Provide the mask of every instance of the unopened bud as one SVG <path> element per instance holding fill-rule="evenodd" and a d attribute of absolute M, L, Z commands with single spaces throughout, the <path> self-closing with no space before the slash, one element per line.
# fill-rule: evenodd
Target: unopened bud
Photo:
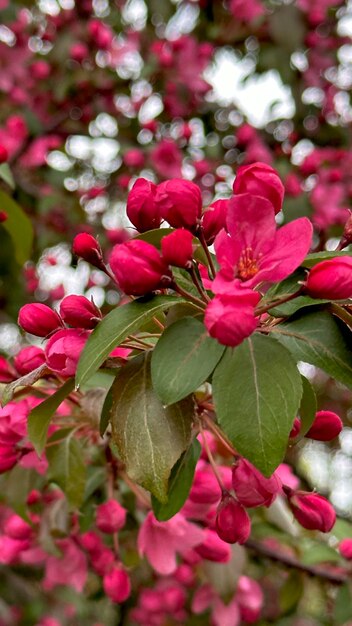
<path fill-rule="evenodd" d="M 58 314 L 45 304 L 37 303 L 27 304 L 21 307 L 18 318 L 18 323 L 25 332 L 41 337 L 45 337 L 52 332 L 62 326 L 61 320 Z"/>
<path fill-rule="evenodd" d="M 162 282 L 162 278 L 169 273 L 168 268 L 161 256 L 159 251 L 152 245 L 142 240 L 135 239 L 115 246 L 112 251 L 110 258 L 110 266 L 122 291 L 128 295 L 144 295 L 160 287 Z"/>
<path fill-rule="evenodd" d="M 197 228 L 202 209 L 202 199 L 199 187 L 191 181 L 180 179 L 172 179 L 164 182 L 158 185 L 155 200 L 161 215 L 172 227 L 178 228 L 183 227 L 193 231 Z"/>
<path fill-rule="evenodd" d="M 103 577 L 103 584 L 104 590 L 106 594 L 113 602 L 118 603 L 124 602 L 129 596 L 131 592 L 131 586 L 129 577 L 126 571 L 120 565 L 116 565 Z"/>
<path fill-rule="evenodd" d="M 308 431 L 305 436 L 312 439 L 320 441 L 330 441 L 339 435 L 343 428 L 343 424 L 339 416 L 335 413 L 331 411 L 318 411 L 316 415 L 315 419 L 311 427 Z"/>
<path fill-rule="evenodd" d="M 97 507 L 96 516 L 96 524 L 98 529 L 102 532 L 109 534 L 116 532 L 124 526 L 126 521 L 126 511 L 115 499 L 111 499 Z"/>
<path fill-rule="evenodd" d="M 285 487 L 284 490 L 288 498 L 288 502 L 294 516 L 299 523 L 305 528 L 309 530 L 316 530 L 322 532 L 329 532 L 335 524 L 336 518 L 336 514 L 331 504 L 322 496 L 316 493 L 312 493 L 301 491 L 295 492 Z"/>
<path fill-rule="evenodd" d="M 352 257 L 348 256 L 342 256 L 323 261 L 317 264 L 310 270 L 305 286 L 305 292 L 313 298 L 321 298 L 335 300 L 345 299 L 352 297 Z"/>
<path fill-rule="evenodd" d="M 265 163 L 257 162 L 249 165 L 240 167 L 233 185 L 233 190 L 235 194 L 242 194 L 247 193 L 267 198 L 273 206 L 276 214 L 280 211 L 282 207 L 285 190 L 284 186 L 277 172 L 272 167 Z"/>
<path fill-rule="evenodd" d="M 229 494 L 225 494 L 222 498 L 217 510 L 216 521 L 216 530 L 220 538 L 227 543 L 237 543 L 242 544 L 246 542 L 249 537 L 251 528 L 251 521 L 244 507 Z"/>
<path fill-rule="evenodd" d="M 65 323 L 76 328 L 93 329 L 98 323 L 102 317 L 101 311 L 94 303 L 83 296 L 79 295 L 69 295 L 63 299 L 60 305 L 60 314 Z"/>
<path fill-rule="evenodd" d="M 193 255 L 193 245 L 192 241 L 193 239 L 192 234 L 190 231 L 183 228 L 179 228 L 162 238 L 161 243 L 162 256 L 167 264 L 182 268 L 188 267 L 191 263 Z"/>
<path fill-rule="evenodd" d="M 105 267 L 103 259 L 103 254 L 100 246 L 97 240 L 91 235 L 87 233 L 79 233 L 74 239 L 72 248 L 75 255 L 82 258 L 87 262 L 96 267 L 104 271 Z"/>
<path fill-rule="evenodd" d="M 270 506 L 281 489 L 281 480 L 274 474 L 269 478 L 264 477 L 255 467 L 244 458 L 240 458 L 233 467 L 232 476 L 232 482 L 235 493 L 238 500 L 242 505 L 247 507 Z"/>
<path fill-rule="evenodd" d="M 16 369 L 21 376 L 25 375 L 31 372 L 39 367 L 45 363 L 45 356 L 44 351 L 40 348 L 36 346 L 29 346 L 24 348 L 18 353 L 14 359 L 14 364 Z"/>
<path fill-rule="evenodd" d="M 348 538 L 346 538 L 339 543 L 338 549 L 340 553 L 344 558 L 348 560 L 352 560 L 352 539 Z"/>
<path fill-rule="evenodd" d="M 156 185 L 150 181 L 143 178 L 138 178 L 128 195 L 126 211 L 129 219 L 140 233 L 153 229 L 159 228 L 161 220 L 159 209 L 155 202 Z"/>

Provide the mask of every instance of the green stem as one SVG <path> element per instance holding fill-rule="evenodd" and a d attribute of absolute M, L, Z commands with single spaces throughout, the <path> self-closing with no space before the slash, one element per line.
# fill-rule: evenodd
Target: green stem
<path fill-rule="evenodd" d="M 209 266 L 211 273 L 211 278 L 214 279 L 216 274 L 216 270 L 209 250 L 205 239 L 204 234 L 201 228 L 200 229 L 198 235 L 197 235 L 206 255 Z"/>

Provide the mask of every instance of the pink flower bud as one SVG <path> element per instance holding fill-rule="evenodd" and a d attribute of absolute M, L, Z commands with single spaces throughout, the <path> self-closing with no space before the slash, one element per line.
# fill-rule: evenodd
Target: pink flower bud
<path fill-rule="evenodd" d="M 12 381 L 17 377 L 15 371 L 5 358 L 2 356 L 0 356 L 0 383 L 8 383 Z"/>
<path fill-rule="evenodd" d="M 126 571 L 120 565 L 116 565 L 103 577 L 103 584 L 104 590 L 106 594 L 113 602 L 117 603 L 121 603 L 125 601 L 129 596 L 131 592 L 131 586 L 129 577 Z"/>
<path fill-rule="evenodd" d="M 246 576 L 240 576 L 237 588 L 236 599 L 239 605 L 242 620 L 249 624 L 255 623 L 259 619 L 260 613 L 264 600 L 262 589 L 256 581 Z"/>
<path fill-rule="evenodd" d="M 216 523 L 216 530 L 220 538 L 227 543 L 237 543 L 242 544 L 246 542 L 250 535 L 251 525 L 250 519 L 244 507 L 229 494 L 225 494 L 222 498 L 217 510 Z"/>
<path fill-rule="evenodd" d="M 346 538 L 339 543 L 338 549 L 340 553 L 344 558 L 348 560 L 352 560 L 352 539 Z"/>
<path fill-rule="evenodd" d="M 247 193 L 267 198 L 272 204 L 276 214 L 281 210 L 285 191 L 284 186 L 276 171 L 270 166 L 265 163 L 256 162 L 246 166 L 240 167 L 233 185 L 233 190 L 235 194 Z"/>
<path fill-rule="evenodd" d="M 17 514 L 13 514 L 7 519 L 4 525 L 4 533 L 8 536 L 14 539 L 22 540 L 29 539 L 32 533 L 32 529 L 30 525 L 26 522 Z"/>
<path fill-rule="evenodd" d="M 246 507 L 270 506 L 275 499 L 281 488 L 281 481 L 274 473 L 270 478 L 266 478 L 250 463 L 245 458 L 241 458 L 233 465 L 232 478 L 232 482 L 234 491 L 239 502 Z"/>
<path fill-rule="evenodd" d="M 1 164 L 7 161 L 9 156 L 7 148 L 3 145 L 0 144 L 0 164 Z"/>
<path fill-rule="evenodd" d="M 289 438 L 292 439 L 296 438 L 299 434 L 301 429 L 301 422 L 299 418 L 297 417 L 295 417 L 292 428 L 290 432 Z"/>
<path fill-rule="evenodd" d="M 22 328 L 25 331 L 36 336 L 45 337 L 53 331 L 62 326 L 61 320 L 58 314 L 45 304 L 37 303 L 27 304 L 20 308 L 18 319 L 18 323 Z"/>
<path fill-rule="evenodd" d="M 193 255 L 193 245 L 192 241 L 193 239 L 192 234 L 190 231 L 183 228 L 179 228 L 162 238 L 161 243 L 162 257 L 167 264 L 183 268 L 189 267 L 191 263 Z"/>
<path fill-rule="evenodd" d="M 311 269 L 306 282 L 305 290 L 308 295 L 314 298 L 321 298 L 335 300 L 344 299 L 352 297 L 352 257 L 346 256 L 342 256 L 320 262 Z"/>
<path fill-rule="evenodd" d="M 194 231 L 198 224 L 202 209 L 202 199 L 199 187 L 190 181 L 181 179 L 172 179 L 164 182 L 158 185 L 155 200 L 161 215 L 171 226 L 176 228 L 183 227 Z"/>
<path fill-rule="evenodd" d="M 0 443 L 0 474 L 12 469 L 19 459 L 19 455 L 13 445 L 7 445 L 4 443 Z"/>
<path fill-rule="evenodd" d="M 77 256 L 83 258 L 87 262 L 96 267 L 100 269 L 104 269 L 105 265 L 103 260 L 103 256 L 101 248 L 97 240 L 91 235 L 87 233 L 80 233 L 74 238 L 72 247 L 73 253 Z"/>
<path fill-rule="evenodd" d="M 63 299 L 60 305 L 60 314 L 65 323 L 76 328 L 93 329 L 98 323 L 101 320 L 102 316 L 100 309 L 91 301 L 85 297 L 80 295 L 69 295 Z"/>
<path fill-rule="evenodd" d="M 161 221 L 159 209 L 155 203 L 155 195 L 157 187 L 155 184 L 150 181 L 143 178 L 138 178 L 128 195 L 126 208 L 127 216 L 139 232 L 144 232 L 153 229 L 159 228 Z"/>
<path fill-rule="evenodd" d="M 45 356 L 44 351 L 40 348 L 36 346 L 29 346 L 24 348 L 18 353 L 14 359 L 14 364 L 16 369 L 22 376 L 27 374 L 31 372 L 45 363 Z"/>
<path fill-rule="evenodd" d="M 309 530 L 317 530 L 323 532 L 329 532 L 335 524 L 336 518 L 336 514 L 331 504 L 322 496 L 316 493 L 312 493 L 301 491 L 294 492 L 285 487 L 284 490 L 288 498 L 288 502 L 294 516 L 299 523 L 305 528 Z"/>
<path fill-rule="evenodd" d="M 145 158 L 142 150 L 138 149 L 131 149 L 124 153 L 123 160 L 126 166 L 132 168 L 142 168 L 145 162 Z"/>
<path fill-rule="evenodd" d="M 168 269 L 159 252 L 154 246 L 144 241 L 135 239 L 115 246 L 112 251 L 110 259 L 110 266 L 114 274 L 121 289 L 128 295 L 143 295 L 157 289 L 161 285 L 163 276 L 168 275 Z"/>
<path fill-rule="evenodd" d="M 50 369 L 64 376 L 74 376 L 79 358 L 82 351 L 89 336 L 89 332 L 72 329 L 64 329 L 54 334 L 47 343 L 45 348 L 45 352 L 47 364 Z"/>
<path fill-rule="evenodd" d="M 98 506 L 96 512 L 96 527 L 102 532 L 109 534 L 116 532 L 124 526 L 126 521 L 126 509 L 121 506 L 116 500 L 110 499 L 105 503 Z"/>
<path fill-rule="evenodd" d="M 343 428 L 343 424 L 339 416 L 335 413 L 331 411 L 318 411 L 316 415 L 315 419 L 311 427 L 305 436 L 309 438 L 321 441 L 330 441 L 339 435 Z"/>
<path fill-rule="evenodd" d="M 205 239 L 208 245 L 211 245 L 214 241 L 216 236 L 220 231 L 221 229 L 226 227 L 226 215 L 228 204 L 228 199 L 219 199 L 211 204 L 204 212 L 202 218 L 202 227 Z"/>
<path fill-rule="evenodd" d="M 202 544 L 194 548 L 198 555 L 205 559 L 216 562 L 220 563 L 224 563 L 229 561 L 231 557 L 231 550 L 229 545 L 222 540 L 216 532 L 210 529 L 205 529 L 205 538 Z"/>

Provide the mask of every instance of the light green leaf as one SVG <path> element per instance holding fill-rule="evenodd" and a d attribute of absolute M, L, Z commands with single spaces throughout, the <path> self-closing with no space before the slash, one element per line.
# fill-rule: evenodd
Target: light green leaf
<path fill-rule="evenodd" d="M 266 475 L 270 476 L 284 458 L 290 431 L 299 406 L 302 393 L 301 377 L 288 350 L 277 349 L 279 344 L 269 337 L 255 334 L 234 349 L 228 348 L 216 369 L 213 376 L 213 393 L 218 420 L 221 427 L 236 449 Z"/>
<path fill-rule="evenodd" d="M 351 333 L 346 326 L 342 326 L 327 310 L 317 312 L 310 312 L 277 326 L 273 327 L 271 335 L 276 337 L 291 353 L 297 361 L 307 362 L 320 368 L 331 376 L 352 389 L 352 370 Z"/>
<path fill-rule="evenodd" d="M 53 415 L 64 400 L 74 389 L 74 379 L 69 379 L 52 395 L 45 400 L 31 411 L 28 418 L 28 433 L 29 439 L 32 443 L 38 455 L 40 456 L 44 449 L 47 437 L 47 434 L 51 419 Z"/>
<path fill-rule="evenodd" d="M 31 221 L 19 205 L 9 196 L 0 189 L 0 210 L 6 212 L 9 217 L 2 223 L 2 227 L 8 232 L 12 239 L 14 247 L 16 260 L 22 266 L 30 257 L 32 249 L 33 237 L 33 227 Z"/>
<path fill-rule="evenodd" d="M 49 463 L 48 474 L 48 479 L 56 483 L 66 495 L 69 505 L 73 508 L 78 508 L 82 503 L 84 498 L 86 479 L 86 466 L 84 460 L 81 442 L 75 436 L 75 431 L 66 431 L 58 431 L 49 439 L 51 445 L 47 447 L 46 454 Z M 58 443 L 53 443 L 58 440 Z"/>
<path fill-rule="evenodd" d="M 134 359 L 120 370 L 112 387 L 113 401 L 111 410 L 112 440 L 116 446 L 119 456 L 126 466 L 126 471 L 133 480 L 148 490 L 163 503 L 167 502 L 168 482 L 172 468 L 183 452 L 189 445 L 191 438 L 191 428 L 194 410 L 193 400 L 189 398 L 165 408 L 153 390 L 150 372 L 150 353 L 145 353 Z"/>
<path fill-rule="evenodd" d="M 15 187 L 15 182 L 12 173 L 8 164 L 4 163 L 0 165 L 0 177 L 10 188 L 14 189 Z"/>
<path fill-rule="evenodd" d="M 201 446 L 196 438 L 194 439 L 191 446 L 188 449 L 180 458 L 172 469 L 168 490 L 168 501 L 164 504 L 161 503 L 152 495 L 152 506 L 155 517 L 160 521 L 166 521 L 175 515 L 181 509 L 187 498 L 192 485 L 196 465 L 201 453 Z"/>
<path fill-rule="evenodd" d="M 167 328 L 159 340 L 153 352 L 151 364 L 151 370 L 153 386 L 161 401 L 167 405 L 174 403 L 195 391 L 210 375 L 223 354 L 225 348 L 214 339 L 208 336 L 203 323 L 192 317 L 184 317 Z"/>
<path fill-rule="evenodd" d="M 175 304 L 184 301 L 177 297 L 156 296 L 147 301 L 140 299 L 116 308 L 107 315 L 98 325 L 89 338 L 81 355 L 78 365 L 76 377 L 76 382 L 77 388 L 86 381 L 96 372 L 113 349 L 119 345 L 130 334 L 136 332 L 148 321 L 154 316 L 162 311 L 171 307 Z"/>
<path fill-rule="evenodd" d="M 281 610 L 284 614 L 291 612 L 296 606 L 300 600 L 303 594 L 304 590 L 304 578 L 302 572 L 294 571 L 290 573 L 280 590 L 279 598 L 279 602 Z"/>

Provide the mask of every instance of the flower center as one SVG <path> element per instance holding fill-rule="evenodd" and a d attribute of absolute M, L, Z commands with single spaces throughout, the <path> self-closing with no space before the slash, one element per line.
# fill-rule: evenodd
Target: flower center
<path fill-rule="evenodd" d="M 251 247 L 248 247 L 243 250 L 240 257 L 237 268 L 237 274 L 240 279 L 244 281 L 249 279 L 253 277 L 259 271 L 259 267 L 256 259 L 253 258 L 253 251 Z"/>

